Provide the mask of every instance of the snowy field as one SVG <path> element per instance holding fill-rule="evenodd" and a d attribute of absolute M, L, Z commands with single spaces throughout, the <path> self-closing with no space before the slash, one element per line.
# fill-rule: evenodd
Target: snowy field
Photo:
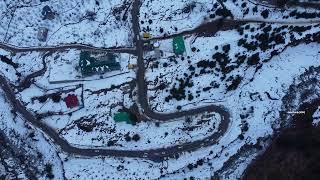
<path fill-rule="evenodd" d="M 0 67 L 1 73 L 5 75 L 11 82 L 11 83 L 15 84 L 20 81 L 21 81 L 28 75 L 34 72 L 41 70 L 43 67 L 42 60 L 42 56 L 43 54 L 38 52 L 22 53 L 16 53 L 16 54 L 0 49 Z"/>
<path fill-rule="evenodd" d="M 205 0 L 190 1 L 186 0 L 169 1 L 163 0 L 143 0 L 142 6 L 140 10 L 140 26 L 143 32 L 147 32 L 156 37 L 166 35 L 175 34 L 184 31 L 192 29 L 198 26 L 203 23 L 223 17 L 223 8 L 217 1 Z"/>
<path fill-rule="evenodd" d="M 305 23 L 315 22 L 315 23 L 320 21 L 320 11 L 315 9 L 293 8 L 282 9 L 274 8 L 270 8 L 267 6 L 259 6 L 258 1 L 236 0 L 232 1 L 232 0 L 223 1 L 223 7 L 219 1 L 200 0 L 192 1 L 182 0 L 168 2 L 164 0 L 144 0 L 140 12 L 140 26 L 143 32 L 150 33 L 151 37 L 158 37 L 182 33 L 180 32 L 191 30 L 197 27 L 201 24 L 224 18 L 247 21 L 258 21 L 291 23 L 295 22 Z"/>
<path fill-rule="evenodd" d="M 132 40 L 130 6 L 132 4 L 126 0 L 113 0 L 109 1 L 97 0 L 85 0 L 87 1 L 78 0 L 60 1 L 62 0 L 40 2 L 37 0 L 30 0 L 26 1 L 18 0 L 12 1 L 0 1 L 0 38 L 2 42 L 18 46 L 42 46 L 68 44 L 76 43 L 79 44 L 86 44 L 99 47 L 125 47 L 132 46 Z M 47 37 L 45 38 L 39 38 L 39 33 Z"/>
<path fill-rule="evenodd" d="M 210 37 L 185 36 L 186 48 L 186 53 L 182 56 L 177 57 L 173 55 L 172 46 L 172 40 L 167 40 L 159 41 L 160 45 L 160 50 L 164 55 L 159 59 L 154 59 L 152 53 L 146 54 L 145 61 L 148 66 L 146 76 L 149 83 L 148 88 L 148 95 L 150 100 L 150 104 L 156 111 L 163 112 L 175 112 L 180 106 L 182 110 L 198 107 L 209 103 L 222 101 L 235 94 L 235 90 L 250 82 L 264 65 L 264 63 L 274 59 L 269 58 L 280 53 L 290 44 L 297 42 L 303 38 L 318 37 L 319 25 L 301 26 L 283 25 L 260 23 L 252 23 L 240 27 L 236 30 L 222 31 Z M 206 45 L 210 42 L 210 46 Z"/>
<path fill-rule="evenodd" d="M 310 22 L 315 21 L 319 22 L 320 15 L 320 11 L 316 9 L 307 9 L 298 7 L 290 8 L 269 8 L 273 7 L 264 2 L 260 4 L 260 0 L 227 0 L 223 3 L 227 9 L 231 10 L 232 13 L 235 19 L 254 20 L 278 21 L 295 22 L 295 23 L 300 22 Z"/>
<path fill-rule="evenodd" d="M 143 122 L 139 123 L 134 126 L 123 123 L 116 124 L 111 117 L 100 119 L 92 119 L 97 125 L 92 132 L 86 132 L 78 128 L 76 122 L 72 122 L 66 127 L 62 129 L 61 133 L 65 139 L 77 146 L 85 146 L 89 147 L 93 146 L 111 149 L 134 150 L 144 150 L 168 147 L 203 139 L 206 137 L 211 135 L 216 132 L 221 119 L 219 115 L 214 113 L 209 114 L 190 116 L 190 121 L 183 119 L 178 121 L 161 123 L 158 125 L 153 122 Z M 136 133 L 140 137 L 138 141 L 133 138 Z M 129 135 L 130 139 L 126 139 Z"/>
<path fill-rule="evenodd" d="M 1 131 L 10 139 L 11 143 L 15 145 L 17 155 L 20 155 L 17 153 L 22 153 L 21 157 L 25 156 L 26 161 L 16 165 L 19 167 L 15 167 L 15 163 L 13 159 L 3 157 L 8 164 L 13 168 L 17 168 L 16 171 L 18 172 L 17 177 L 10 177 L 16 179 L 25 179 L 30 178 L 23 169 L 30 168 L 34 171 L 32 172 L 38 175 L 37 179 L 46 179 L 49 177 L 48 171 L 45 170 L 46 166 L 51 166 L 52 168 L 51 174 L 53 174 L 55 179 L 63 179 L 63 169 L 61 161 L 56 152 L 56 147 L 49 143 L 47 138 L 39 131 L 35 129 L 24 121 L 19 114 L 13 114 L 9 112 L 11 108 L 4 96 L 4 95 L 1 89 L 0 94 L 0 101 L 1 107 L 0 114 L 0 127 Z"/>

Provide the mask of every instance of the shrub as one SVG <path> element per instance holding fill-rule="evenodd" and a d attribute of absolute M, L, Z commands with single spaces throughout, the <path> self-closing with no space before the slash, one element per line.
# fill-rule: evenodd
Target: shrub
<path fill-rule="evenodd" d="M 269 12 L 266 8 L 266 10 L 262 11 L 261 14 L 264 19 L 268 18 L 269 14 Z"/>
<path fill-rule="evenodd" d="M 60 102 L 61 99 L 61 95 L 59 94 L 53 94 L 51 97 L 52 101 L 56 103 Z"/>
<path fill-rule="evenodd" d="M 233 80 L 231 84 L 231 86 L 230 84 L 227 88 L 227 91 L 229 91 L 237 89 L 237 88 L 241 82 L 242 80 L 242 76 L 241 78 L 238 74 Z"/>
<path fill-rule="evenodd" d="M 247 60 L 248 65 L 254 65 L 258 64 L 260 60 L 259 53 L 256 53 L 254 54 L 250 57 L 248 58 L 248 62 Z"/>
<path fill-rule="evenodd" d="M 132 139 L 137 142 L 138 141 L 140 140 L 140 136 L 138 134 L 134 134 L 136 135 L 133 135 Z"/>
<path fill-rule="evenodd" d="M 46 173 L 46 177 L 50 179 L 53 179 L 54 177 L 53 173 L 52 172 L 52 164 L 48 163 L 46 164 L 45 165 L 45 169 L 44 169 Z"/>
<path fill-rule="evenodd" d="M 38 100 L 40 103 L 44 103 L 47 99 L 47 97 L 45 96 L 40 96 L 39 98 L 38 96 Z"/>

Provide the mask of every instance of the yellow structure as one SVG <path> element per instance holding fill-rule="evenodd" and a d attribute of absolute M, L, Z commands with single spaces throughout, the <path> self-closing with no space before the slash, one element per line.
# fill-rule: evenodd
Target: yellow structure
<path fill-rule="evenodd" d="M 144 31 L 143 36 L 143 38 L 147 39 L 151 37 L 151 34 L 149 33 L 145 33 Z"/>
<path fill-rule="evenodd" d="M 134 69 L 136 66 L 136 64 L 128 64 L 128 69 Z"/>

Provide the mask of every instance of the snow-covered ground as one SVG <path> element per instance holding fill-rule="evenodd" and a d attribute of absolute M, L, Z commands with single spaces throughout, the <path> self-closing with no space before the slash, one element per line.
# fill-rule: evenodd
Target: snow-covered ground
<path fill-rule="evenodd" d="M 293 81 L 294 78 L 301 74 L 310 66 L 316 66 L 319 64 L 318 55 L 319 44 L 312 43 L 308 45 L 304 44 L 293 47 L 289 47 L 282 53 L 276 56 L 270 61 L 265 63 L 252 81 L 236 91 L 233 96 L 227 97 L 225 101 L 218 103 L 227 107 L 231 114 L 232 122 L 226 134 L 219 140 L 219 144 L 209 147 L 201 149 L 195 152 L 181 154 L 178 159 L 170 159 L 163 163 L 156 163 L 145 160 L 122 158 L 102 158 L 90 159 L 78 157 L 66 157 L 63 162 L 67 178 L 96 178 L 100 179 L 109 178 L 119 179 L 142 178 L 153 179 L 160 178 L 162 173 L 166 179 L 174 179 L 184 177 L 208 177 L 213 176 L 214 172 L 220 169 L 223 165 L 232 155 L 236 154 L 239 148 L 247 144 L 255 144 L 258 138 L 271 136 L 273 132 L 272 127 L 278 124 L 279 113 L 282 104 L 281 99 L 286 93 L 289 86 Z M 255 155 L 253 154 L 236 166 L 234 173 L 225 175 L 224 179 L 233 179 L 240 176 L 246 166 Z M 269 99 L 265 92 L 268 92 L 274 100 Z M 250 93 L 254 94 L 250 99 Z M 139 171 L 135 170 L 139 166 Z M 242 133 L 243 137 L 238 136 Z"/>
<path fill-rule="evenodd" d="M 235 19 L 256 20 L 277 21 L 296 22 L 294 23 L 300 22 L 304 22 L 319 21 L 320 15 L 320 11 L 316 9 L 308 9 L 300 7 L 288 8 L 289 7 L 283 8 L 269 8 L 273 6 L 266 2 L 259 0 L 249 0 L 251 1 L 245 0 L 228 0 L 223 3 L 227 9 L 231 10 L 232 13 Z"/>
<path fill-rule="evenodd" d="M 39 170 L 38 179 L 48 179 L 48 171 L 52 171 L 55 179 L 153 179 L 209 178 L 218 174 L 223 179 L 235 180 L 240 177 L 246 167 L 265 145 L 267 140 L 279 126 L 281 113 L 283 109 L 283 99 L 299 76 L 312 66 L 319 66 L 319 43 L 309 43 L 320 39 L 319 10 L 298 8 L 284 10 L 255 5 L 260 1 L 233 0 L 219 1 L 200 0 L 196 1 L 180 0 L 176 1 L 156 0 L 143 0 L 139 16 L 141 31 L 150 33 L 152 37 L 157 37 L 175 34 L 192 29 L 203 23 L 216 20 L 221 18 L 266 21 L 265 23 L 251 22 L 231 30 L 220 31 L 210 36 L 195 34 L 184 35 L 186 46 L 186 53 L 182 56 L 175 56 L 172 50 L 172 39 L 160 40 L 161 59 L 154 59 L 153 52 L 144 52 L 146 67 L 145 79 L 148 84 L 148 99 L 152 110 L 163 113 L 167 113 L 192 109 L 211 104 L 220 105 L 226 108 L 230 114 L 230 122 L 227 130 L 214 145 L 180 153 L 173 158 L 168 158 L 161 162 L 154 162 L 146 159 L 119 157 L 83 157 L 72 154 L 67 155 L 54 145 L 42 131 L 33 127 L 23 119 L 20 114 L 14 114 L 0 89 L 0 129 L 30 161 Z M 135 56 L 123 53 L 117 55 L 122 70 L 92 76 L 82 77 L 78 67 L 80 50 L 60 50 L 47 55 L 39 52 L 21 53 L 12 53 L 0 49 L 0 73 L 8 79 L 15 89 L 16 96 L 37 119 L 51 127 L 71 145 L 80 148 L 101 148 L 119 150 L 145 150 L 176 146 L 205 138 L 219 131 L 218 126 L 225 120 L 217 113 L 205 113 L 176 119 L 166 122 L 150 121 L 133 124 L 117 123 L 113 119 L 116 113 L 124 110 L 133 113 L 139 113 L 136 69 L 127 67 Z M 78 0 L 62 1 L 14 0 L 12 1 L 0 1 L 0 42 L 20 46 L 51 46 L 74 43 L 91 45 L 97 47 L 132 47 L 131 13 L 132 1 L 120 0 Z M 79 99 L 79 106 L 71 109 L 66 106 L 64 98 L 71 94 L 76 95 Z M 44 71 L 22 87 L 18 87 L 25 77 L 40 70 Z M 315 125 L 319 124 L 319 108 L 313 116 Z M 27 178 L 22 166 L 16 169 L 20 174 L 20 178 Z M 0 171 L 4 168 L 0 162 Z M 310 21 L 316 23 L 306 25 Z M 294 108 L 286 111 L 296 111 Z M 246 154 L 240 154 L 244 150 Z"/>
<path fill-rule="evenodd" d="M 10 110 L 12 109 L 10 105 L 5 98 L 4 94 L 1 89 L 0 94 L 0 102 L 1 106 L 0 115 L 0 130 L 9 138 L 11 143 L 15 145 L 16 151 L 22 154 L 23 158 L 26 158 L 26 162 L 23 162 L 23 164 L 17 164 L 20 168 L 24 169 L 29 165 L 27 168 L 32 168 L 36 167 L 36 169 L 33 169 L 33 173 L 38 176 L 37 179 L 47 179 L 48 177 L 45 169 L 47 165 L 52 167 L 52 174 L 54 175 L 54 179 L 63 179 L 63 168 L 60 159 L 57 154 L 55 146 L 49 143 L 48 140 L 41 131 L 35 129 L 27 123 L 21 118 L 19 114 L 12 114 Z M 19 172 L 23 174 L 18 175 L 19 178 L 24 179 L 29 178 L 23 172 Z M 11 159 L 7 159 L 8 163 L 10 163 Z M 1 157 L 5 159 L 7 157 Z M 20 154 L 16 154 L 17 156 Z"/>
<path fill-rule="evenodd" d="M 89 147 L 93 146 L 111 149 L 141 150 L 154 149 L 168 147 L 203 139 L 206 137 L 211 135 L 216 132 L 221 120 L 220 115 L 213 113 L 210 114 L 198 115 L 188 117 L 190 122 L 186 119 L 182 119 L 178 121 L 168 122 L 162 123 L 158 125 L 153 122 L 143 122 L 133 125 L 122 123 L 115 123 L 112 118 L 112 113 L 109 117 L 98 119 L 89 119 L 86 121 L 94 121 L 97 125 L 91 133 L 80 129 L 76 124 L 80 122 L 72 122 L 65 127 L 61 132 L 62 136 L 74 145 L 79 146 Z M 137 133 L 141 138 L 136 142 L 132 137 Z M 131 141 L 126 139 L 127 136 L 131 137 Z"/>
<path fill-rule="evenodd" d="M 226 101 L 220 103 L 227 107 L 232 115 L 232 122 L 228 131 L 219 141 L 219 145 L 213 146 L 209 148 L 213 151 L 213 158 L 207 155 L 205 158 L 209 158 L 204 165 L 194 169 L 191 171 L 185 168 L 184 174 L 181 169 L 178 173 L 165 176 L 171 179 L 178 178 L 182 173 L 187 177 L 209 177 L 213 175 L 213 173 L 221 168 L 223 163 L 227 161 L 229 157 L 236 153 L 239 148 L 245 144 L 256 144 L 258 137 L 267 137 L 273 133 L 272 126 L 276 127 L 279 122 L 279 112 L 282 104 L 281 99 L 286 93 L 294 78 L 298 76 L 311 66 L 319 66 L 319 55 L 318 50 L 320 46 L 313 43 L 308 45 L 303 44 L 293 48 L 289 47 L 281 54 L 274 57 L 272 61 L 266 63 L 258 74 L 256 74 L 255 79 L 247 85 L 243 86 L 242 89 L 237 91 L 233 96 L 226 98 Z M 255 155 L 256 154 L 250 154 L 249 159 L 242 161 L 242 163 L 236 165 L 236 168 L 233 173 L 227 175 L 222 179 L 232 179 L 239 178 L 246 166 Z M 248 93 L 257 93 L 257 97 L 261 96 L 261 100 L 257 98 L 251 100 Z M 264 92 L 269 92 L 269 94 L 279 100 L 272 100 L 268 98 Z M 238 136 L 240 133 L 244 135 L 244 140 L 240 140 Z M 254 108 L 252 112 L 248 112 L 251 106 Z M 248 129 L 243 128 L 246 123 L 248 124 Z M 241 115 L 246 118 L 241 119 Z M 201 151 L 197 151 L 195 155 Z"/>
<path fill-rule="evenodd" d="M 6 43 L 18 46 L 38 46 L 57 45 L 74 43 L 81 44 L 86 44 L 99 47 L 125 47 L 132 46 L 131 18 L 130 9 L 131 2 L 124 0 L 113 0 L 109 1 L 99 0 L 71 0 L 65 1 L 61 0 L 40 2 L 37 0 L 30 0 L 26 1 L 18 0 L 12 1 L 0 1 L 0 41 Z M 38 37 L 38 33 L 41 28 L 47 30 L 47 38 L 41 41 Z"/>
<path fill-rule="evenodd" d="M 59 114 L 64 113 L 62 114 L 67 114 L 71 112 L 76 111 L 83 107 L 82 101 L 82 91 L 83 93 L 82 85 L 79 85 L 75 86 L 70 86 L 62 88 L 54 89 L 51 90 L 47 89 L 41 89 L 37 87 L 33 86 L 32 88 L 29 88 L 24 91 L 21 92 L 21 98 L 28 110 L 32 111 L 38 114 L 43 114 L 50 113 Z M 65 102 L 65 98 L 69 95 L 73 95 L 77 96 L 78 102 L 78 107 L 68 108 Z M 54 96 L 58 96 L 58 97 L 57 101 L 54 101 Z"/>
<path fill-rule="evenodd" d="M 46 58 L 47 64 L 54 64 L 59 62 L 59 66 L 48 68 L 43 77 L 37 78 L 34 85 L 20 93 L 21 100 L 25 103 L 28 109 L 38 115 L 44 114 L 43 120 L 60 133 L 62 137 L 69 141 L 72 145 L 88 147 L 91 146 L 113 149 L 153 149 L 161 147 L 166 147 L 202 139 L 216 132 L 221 120 L 219 114 L 213 113 L 201 115 L 196 115 L 174 121 L 164 123 L 148 122 L 143 122 L 132 125 L 124 123 L 115 123 L 113 116 L 120 110 L 124 108 L 130 109 L 133 105 L 136 97 L 132 92 L 136 90 L 134 81 L 135 77 L 134 71 L 127 69 L 128 59 L 122 57 L 120 61 L 127 73 L 108 77 L 109 73 L 105 73 L 107 78 L 94 80 L 92 76 L 87 77 L 86 81 L 82 81 L 73 83 L 54 83 L 53 85 L 51 80 L 48 81 L 48 74 L 56 79 L 67 78 L 73 78 L 70 75 L 66 76 L 65 72 L 73 72 L 73 74 L 80 74 L 69 64 L 77 65 L 78 61 L 75 57 L 79 51 L 68 51 L 63 53 L 55 54 Z M 80 108 L 68 109 L 63 101 L 64 97 L 70 93 L 78 96 L 81 103 L 83 98 L 83 103 Z M 49 96 L 45 102 L 39 102 L 41 96 L 54 94 L 57 93 L 63 93 L 60 102 L 53 102 Z M 136 134 L 140 136 L 140 141 L 127 140 L 128 136 L 131 138 Z M 90 126 L 90 131 L 83 127 L 84 123 Z M 120 56 L 129 57 L 125 53 Z M 52 68 L 56 73 L 53 77 Z M 49 112 L 54 114 L 48 114 Z"/>
<path fill-rule="evenodd" d="M 316 9 L 307 9 L 298 7 L 281 9 L 277 8 L 271 8 L 264 4 L 260 6 L 259 0 L 235 0 L 217 1 L 205 0 L 189 1 L 185 0 L 171 1 L 169 2 L 165 0 L 144 0 L 140 12 L 140 25 L 143 32 L 150 33 L 151 37 L 159 37 L 172 34 L 177 34 L 195 28 L 201 24 L 223 18 L 231 19 L 231 17 L 237 20 L 259 21 L 274 22 L 274 21 L 286 23 L 307 23 L 314 22 L 316 23 L 320 21 L 320 11 Z"/>
<path fill-rule="evenodd" d="M 151 36 L 160 36 L 174 34 L 184 31 L 192 29 L 210 20 L 214 20 L 222 17 L 222 15 L 216 15 L 217 11 L 221 14 L 222 6 L 215 0 L 199 0 L 195 1 L 183 0 L 170 1 L 164 0 L 143 0 L 143 2 L 140 11 L 140 26 L 143 32 L 151 33 Z"/>
<path fill-rule="evenodd" d="M 117 159 L 111 160 L 107 158 L 98 160 L 81 159 L 77 158 L 64 162 L 68 172 L 67 177 L 74 177 L 78 174 L 81 176 L 93 176 L 98 174 L 99 177 L 108 174 L 116 179 L 130 179 L 131 176 L 153 179 L 159 178 L 161 173 L 158 168 L 161 168 L 165 179 L 175 179 L 183 177 L 191 177 L 200 178 L 213 176 L 232 155 L 236 154 L 240 147 L 246 144 L 252 144 L 256 143 L 259 137 L 267 137 L 273 134 L 272 126 L 278 124 L 279 113 L 282 104 L 281 99 L 286 93 L 289 86 L 293 81 L 293 79 L 304 72 L 309 66 L 316 66 L 319 64 L 318 55 L 319 45 L 313 43 L 307 45 L 303 44 L 295 47 L 289 47 L 280 55 L 274 57 L 273 60 L 265 64 L 252 82 L 246 85 L 235 93 L 232 97 L 228 97 L 225 102 L 219 103 L 226 106 L 232 114 L 232 122 L 229 129 L 225 135 L 219 140 L 219 144 L 190 153 L 184 153 L 177 159 L 171 159 L 163 163 L 158 164 L 147 161 L 140 161 L 132 159 Z M 256 154 L 250 154 L 249 158 L 236 165 L 236 169 L 230 174 L 225 174 L 224 179 L 232 179 L 239 178 L 247 165 Z M 257 97 L 261 96 L 261 100 L 258 98 L 250 99 L 249 93 L 256 93 Z M 135 171 L 135 167 L 139 161 L 139 167 L 149 167 L 143 168 L 138 172 Z M 269 94 L 278 100 L 270 100 L 264 92 L 269 92 Z M 243 140 L 239 139 L 239 134 L 245 135 Z M 119 165 L 123 165 L 125 168 L 118 168 L 121 170 L 116 170 Z M 87 163 L 91 164 L 89 167 L 81 165 Z M 243 128 L 247 122 L 248 129 Z M 245 119 L 241 119 L 240 115 L 244 115 Z M 102 170 L 93 171 L 94 168 Z M 250 107 L 253 107 L 253 111 L 250 111 Z M 112 173 L 118 172 L 117 176 Z M 106 169 L 104 172 L 102 166 Z M 197 163 L 201 159 L 201 161 Z"/>
<path fill-rule="evenodd" d="M 10 83 L 16 84 L 17 82 L 22 80 L 28 75 L 43 68 L 42 59 L 43 58 L 41 58 L 43 54 L 38 52 L 20 53 L 11 53 L 7 51 L 0 49 L 0 69 L 3 74 L 12 82 Z M 3 59 L 7 59 L 8 62 L 7 62 Z"/>
<path fill-rule="evenodd" d="M 183 56 L 175 57 L 172 51 L 172 40 L 165 40 L 159 41 L 160 49 L 164 55 L 159 59 L 153 59 L 153 54 L 151 51 L 145 58 L 147 64 L 149 65 L 146 73 L 147 81 L 149 81 L 148 90 L 148 95 L 150 100 L 150 104 L 156 111 L 163 112 L 171 112 L 176 111 L 178 106 L 183 110 L 197 107 L 209 103 L 222 101 L 227 98 L 235 94 L 234 90 L 250 82 L 252 78 L 255 78 L 256 72 L 273 56 L 281 52 L 286 46 L 302 39 L 311 34 L 311 36 L 319 31 L 319 25 L 301 26 L 293 26 L 261 23 L 253 23 L 239 27 L 237 30 L 221 31 L 211 37 L 203 37 L 185 36 L 186 47 L 186 51 Z"/>

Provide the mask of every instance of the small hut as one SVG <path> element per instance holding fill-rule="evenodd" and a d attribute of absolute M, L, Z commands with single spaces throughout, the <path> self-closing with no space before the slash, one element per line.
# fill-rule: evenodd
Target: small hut
<path fill-rule="evenodd" d="M 45 42 L 47 39 L 48 33 L 48 29 L 44 27 L 40 27 L 38 31 L 37 37 L 39 41 Z"/>

